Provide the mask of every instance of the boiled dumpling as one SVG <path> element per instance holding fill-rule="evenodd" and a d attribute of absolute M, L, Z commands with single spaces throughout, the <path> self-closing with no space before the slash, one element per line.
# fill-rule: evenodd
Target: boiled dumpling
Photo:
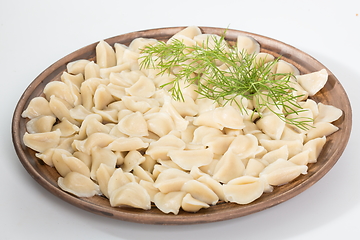
<path fill-rule="evenodd" d="M 179 80 L 179 85 L 180 89 L 183 94 L 184 99 L 182 99 L 186 102 L 189 101 L 188 97 L 189 97 L 194 101 L 196 101 L 198 99 L 199 95 L 198 91 L 198 87 L 196 84 L 192 83 L 190 84 L 189 82 L 182 79 Z M 194 110 L 198 110 L 198 106 L 197 104 L 192 106 L 192 109 L 189 109 L 190 112 L 193 112 Z M 178 102 L 176 103 L 180 103 L 183 101 L 175 101 L 174 99 L 173 103 Z M 170 80 L 173 80 L 174 76 L 171 76 L 172 77 L 168 79 Z M 184 109 L 183 109 L 183 110 L 187 111 Z M 161 89 L 164 90 L 166 89 Z"/>
<path fill-rule="evenodd" d="M 150 197 L 145 188 L 143 187 L 139 184 L 135 182 L 130 182 L 119 188 L 110 193 L 110 203 L 112 207 L 120 207 L 124 206 L 138 208 L 146 210 L 148 210 L 151 208 L 151 204 Z"/>
<path fill-rule="evenodd" d="M 289 158 L 299 153 L 303 150 L 303 146 L 302 141 L 298 140 L 276 140 L 260 139 L 260 144 L 268 151 L 272 151 L 278 149 L 283 146 L 286 145 L 287 145 L 288 148 Z"/>
<path fill-rule="evenodd" d="M 221 155 L 225 153 L 228 149 L 230 145 L 233 141 L 235 138 L 235 136 L 223 135 L 219 135 L 221 136 L 212 136 L 214 137 L 207 136 L 207 137 L 203 139 L 203 144 L 215 154 L 219 154 Z"/>
<path fill-rule="evenodd" d="M 66 155 L 62 157 L 63 161 L 68 167 L 72 172 L 77 172 L 87 177 L 90 177 L 90 170 L 86 164 L 79 159 L 73 156 L 66 156 Z"/>
<path fill-rule="evenodd" d="M 108 183 L 111 177 L 115 170 L 115 168 L 113 168 L 105 164 L 101 163 L 96 172 L 96 178 L 100 188 L 101 192 L 108 198 L 109 198 L 108 187 Z"/>
<path fill-rule="evenodd" d="M 263 179 L 255 177 L 249 176 L 244 176 L 233 179 L 226 184 L 223 186 L 226 199 L 230 202 L 234 202 L 238 204 L 247 204 L 259 198 L 263 193 L 265 189 L 265 183 Z"/>
<path fill-rule="evenodd" d="M 258 140 L 254 135 L 250 134 L 245 134 L 247 135 L 240 135 L 236 137 L 230 145 L 229 148 L 233 153 L 237 154 L 243 158 L 243 159 L 251 157 L 255 155 L 258 148 Z"/>
<path fill-rule="evenodd" d="M 109 83 L 107 86 L 107 88 L 110 93 L 115 100 L 119 101 L 119 102 L 115 102 L 115 103 L 119 103 L 120 101 L 118 100 L 120 100 L 124 97 L 126 96 L 125 87 L 119 86 L 112 83 Z"/>
<path fill-rule="evenodd" d="M 116 137 L 109 134 L 98 132 L 100 133 L 94 133 L 90 135 L 87 139 L 83 140 L 74 140 L 72 145 L 74 149 L 85 153 L 90 155 L 93 148 L 98 147 L 103 148 L 107 146 L 113 141 L 117 138 Z"/>
<path fill-rule="evenodd" d="M 131 137 L 136 137 L 147 136 L 149 135 L 146 120 L 145 120 L 143 115 L 139 112 L 135 112 L 128 115 L 124 117 L 119 121 L 118 126 L 119 130 L 124 133 L 130 136 Z"/>
<path fill-rule="evenodd" d="M 214 128 L 221 130 L 223 129 L 223 126 L 214 120 L 214 113 L 215 109 L 213 110 L 202 112 L 194 119 L 193 124 L 197 126 L 204 126 Z"/>
<path fill-rule="evenodd" d="M 72 118 L 69 111 L 71 108 L 71 107 L 68 102 L 67 102 L 61 98 L 59 98 L 54 95 L 53 95 L 51 96 L 50 97 L 49 106 L 54 115 L 59 119 L 61 119 L 65 118 L 69 121 L 74 124 L 79 125 L 79 124 L 76 120 Z"/>
<path fill-rule="evenodd" d="M 138 37 L 140 38 L 134 38 L 136 39 L 132 40 L 129 46 L 129 49 L 135 52 L 136 52 L 140 53 L 141 49 L 142 49 L 147 46 L 156 44 L 159 41 L 155 39 L 144 38 Z"/>
<path fill-rule="evenodd" d="M 242 51 L 248 54 L 252 54 L 257 53 L 260 51 L 260 46 L 258 42 L 254 39 L 251 37 L 243 35 L 239 35 L 237 38 L 237 48 L 239 52 L 243 52 Z"/>
<path fill-rule="evenodd" d="M 102 83 L 101 79 L 97 78 L 90 78 L 92 79 L 88 79 L 82 83 L 80 88 L 82 101 L 82 105 L 85 109 L 90 110 L 94 105 L 93 100 L 93 96 L 98 85 Z"/>
<path fill-rule="evenodd" d="M 287 160 L 289 156 L 288 146 L 286 145 L 284 145 L 277 149 L 267 152 L 262 158 L 262 160 L 264 160 L 269 163 L 273 163 L 274 162 L 278 159 L 281 158 L 281 159 L 285 159 Z"/>
<path fill-rule="evenodd" d="M 281 185 L 285 184 L 291 181 L 297 177 L 301 174 L 306 174 L 307 172 L 308 167 L 305 165 L 297 165 L 291 162 L 284 159 L 279 159 L 274 162 L 268 165 L 260 174 L 260 178 L 265 178 L 270 185 L 275 185 L 273 186 Z"/>
<path fill-rule="evenodd" d="M 216 102 L 208 98 L 204 98 L 198 97 L 195 101 L 195 102 L 198 106 L 198 110 L 200 114 L 205 112 L 213 110 L 220 105 Z"/>
<path fill-rule="evenodd" d="M 333 122 L 339 119 L 342 115 L 342 110 L 334 106 L 328 105 L 326 105 L 322 103 L 318 103 L 319 114 L 317 116 L 314 121 L 315 123 L 320 122 Z"/>
<path fill-rule="evenodd" d="M 216 166 L 213 177 L 216 180 L 223 183 L 226 183 L 232 179 L 242 176 L 244 173 L 245 167 L 242 161 L 242 159 L 241 155 L 233 153 L 232 151 L 227 151 L 220 159 Z"/>
<path fill-rule="evenodd" d="M 94 78 L 100 78 L 100 66 L 93 61 L 90 61 L 85 67 L 84 72 L 84 76 L 85 80 L 91 79 Z"/>
<path fill-rule="evenodd" d="M 92 162 L 91 169 L 91 178 L 95 180 L 96 180 L 96 173 L 101 164 L 104 164 L 112 168 L 115 168 L 117 161 L 117 157 L 115 153 L 110 150 L 106 148 L 103 148 L 96 146 L 91 149 Z"/>
<path fill-rule="evenodd" d="M 115 43 L 114 46 L 116 61 L 117 65 L 119 65 L 123 63 L 124 62 L 123 59 L 123 55 L 126 49 L 128 49 L 128 46 L 124 45 L 125 44 Z"/>
<path fill-rule="evenodd" d="M 132 96 L 145 97 L 151 97 L 155 92 L 155 86 L 152 80 L 144 76 L 140 76 L 139 80 L 130 87 L 129 88 L 125 88 L 126 93 L 127 93 Z"/>
<path fill-rule="evenodd" d="M 74 153 L 74 149 L 72 148 L 72 144 L 74 140 L 78 139 L 78 136 L 75 134 L 67 137 L 61 137 L 60 139 L 59 146 L 58 144 L 57 148 L 66 150 L 72 153 L 73 151 Z"/>
<path fill-rule="evenodd" d="M 90 61 L 85 59 L 82 59 L 78 60 L 68 63 L 66 67 L 67 67 L 67 72 L 73 74 L 84 74 L 84 71 L 85 67 Z"/>
<path fill-rule="evenodd" d="M 21 116 L 24 118 L 28 118 L 31 119 L 40 116 L 54 116 L 54 115 L 49 106 L 49 102 L 43 97 L 36 97 L 32 99 L 31 100 L 29 104 L 25 110 L 23 111 Z"/>
<path fill-rule="evenodd" d="M 91 112 L 82 105 L 79 105 L 75 107 L 70 109 L 69 112 L 70 116 L 74 119 L 80 122 L 82 122 L 86 117 L 87 116 L 91 114 Z"/>
<path fill-rule="evenodd" d="M 198 167 L 202 166 L 207 165 L 212 161 L 214 153 L 209 149 L 201 149 L 199 150 L 170 150 L 167 155 L 171 158 L 170 159 L 178 165 L 185 170 L 191 170 L 192 167 Z"/>
<path fill-rule="evenodd" d="M 179 114 L 183 117 L 188 116 L 196 116 L 194 115 L 198 114 L 198 107 L 192 97 L 183 93 L 184 101 L 180 101 L 172 100 L 171 102 L 174 107 Z"/>
<path fill-rule="evenodd" d="M 165 96 L 164 103 L 160 111 L 161 112 L 163 112 L 169 114 L 173 120 L 175 125 L 175 129 L 179 131 L 182 131 L 186 129 L 189 123 L 189 121 L 185 120 L 177 111 L 173 105 L 171 104 L 171 100 L 172 100 L 170 96 Z"/>
<path fill-rule="evenodd" d="M 131 138 L 125 137 L 119 137 L 109 144 L 108 147 L 110 149 L 113 151 L 131 151 L 141 149 L 148 147 L 149 143 L 145 143 L 141 138 L 137 137 L 129 137 Z"/>
<path fill-rule="evenodd" d="M 299 129 L 298 127 L 287 124 L 286 124 L 282 134 L 280 140 L 286 140 L 290 141 L 293 140 L 297 140 L 301 142 L 304 142 L 306 137 L 306 131 L 304 130 Z M 311 126 L 308 127 L 311 129 Z"/>
<path fill-rule="evenodd" d="M 138 61 L 140 53 L 130 50 L 132 49 L 126 48 L 123 53 L 122 58 L 123 63 L 130 63 L 131 67 L 131 70 L 139 70 L 139 65 Z"/>
<path fill-rule="evenodd" d="M 221 184 L 209 175 L 207 174 L 203 174 L 203 175 L 196 179 L 198 181 L 204 184 L 208 187 L 218 196 L 219 200 L 225 201 L 225 196 L 223 190 L 222 184 Z"/>
<path fill-rule="evenodd" d="M 259 160 L 260 159 L 251 158 L 248 162 L 245 169 L 244 174 L 244 175 L 256 177 L 259 177 L 260 172 L 266 167 L 266 166 L 263 161 Z"/>
<path fill-rule="evenodd" d="M 229 105 L 228 106 L 217 108 L 214 111 L 214 121 L 221 125 L 223 128 L 236 129 L 243 129 L 245 126 L 243 122 L 243 118 L 235 108 Z"/>
<path fill-rule="evenodd" d="M 116 59 L 116 55 L 114 49 L 106 42 L 102 40 L 97 44 L 96 49 L 96 63 L 102 68 L 106 68 L 110 67 L 115 66 L 117 62 Z"/>
<path fill-rule="evenodd" d="M 102 123 L 102 118 L 100 115 L 96 114 L 89 114 L 83 120 L 79 130 L 78 131 L 79 137 L 82 139 L 86 139 L 84 138 L 88 137 L 94 133 L 109 133 L 110 131 L 110 129 Z"/>
<path fill-rule="evenodd" d="M 54 81 L 47 83 L 43 91 L 48 101 L 49 99 L 50 101 L 50 97 L 53 95 L 64 100 L 71 105 L 74 106 L 74 101 L 75 103 L 74 97 L 71 93 L 69 86 L 64 83 L 65 82 L 55 81 Z"/>
<path fill-rule="evenodd" d="M 53 126 L 52 131 L 54 131 L 58 129 L 61 131 L 61 136 L 64 137 L 68 137 L 74 134 L 79 132 L 79 127 L 76 125 L 70 122 L 65 118 L 64 117 L 61 122 Z"/>
<path fill-rule="evenodd" d="M 133 175 L 139 179 L 139 181 L 142 180 L 149 182 L 154 182 L 154 180 L 152 174 L 148 171 L 144 170 L 140 165 L 136 165 L 136 166 L 132 168 L 134 169 L 132 171 Z"/>
<path fill-rule="evenodd" d="M 257 67 L 263 66 L 265 64 L 274 60 L 275 58 L 274 56 L 268 53 L 261 52 L 255 55 L 257 56 L 254 59 L 254 66 Z"/>
<path fill-rule="evenodd" d="M 153 182 L 149 182 L 144 180 L 140 180 L 139 183 L 148 193 L 150 197 L 151 202 L 154 202 L 154 197 L 159 191 L 158 189 L 153 186 Z"/>
<path fill-rule="evenodd" d="M 160 137 L 167 135 L 170 131 L 174 129 L 175 125 L 170 115 L 167 114 L 163 112 L 155 112 L 157 113 L 152 113 L 144 115 L 144 117 L 147 122 L 148 130 L 154 133 Z"/>
<path fill-rule="evenodd" d="M 275 140 L 279 140 L 281 137 L 285 127 L 285 122 L 272 112 L 268 111 L 270 112 L 265 113 L 256 123 L 257 127 L 270 137 Z"/>
<path fill-rule="evenodd" d="M 161 192 L 165 193 L 177 191 L 180 191 L 185 182 L 186 182 L 193 179 L 193 177 L 189 174 L 181 170 L 173 168 L 167 168 L 167 169 L 163 171 L 158 175 L 156 181 L 155 179 L 154 187 L 158 188 Z"/>
<path fill-rule="evenodd" d="M 296 80 L 296 78 L 292 76 L 292 78 L 291 76 L 288 83 L 290 88 L 291 86 L 292 90 L 292 95 L 296 97 L 296 99 L 298 102 L 303 101 L 311 100 L 307 97 L 309 97 L 309 93 L 305 90 L 303 88 Z M 286 105 L 288 105 L 287 103 Z M 290 105 L 289 107 L 291 107 Z M 306 108 L 305 106 L 304 108 Z"/>
<path fill-rule="evenodd" d="M 209 208 L 210 206 L 206 203 L 195 198 L 190 195 L 192 194 L 187 193 L 183 198 L 182 200 L 181 207 L 184 211 L 191 212 L 196 212 L 203 208 Z"/>
<path fill-rule="evenodd" d="M 312 96 L 316 94 L 319 90 L 323 88 L 326 83 L 328 79 L 328 74 L 325 68 L 321 70 L 316 72 L 296 76 L 296 78 L 298 82 L 309 94 L 309 96 Z"/>
<path fill-rule="evenodd" d="M 76 172 L 70 172 L 63 178 L 64 177 L 59 177 L 58 179 L 58 183 L 59 187 L 65 191 L 75 195 L 79 197 L 91 197 L 97 194 L 100 194 L 100 190 L 98 185 L 93 182 L 90 178 Z"/>
<path fill-rule="evenodd" d="M 132 111 L 135 112 L 145 113 L 152 109 L 153 108 L 155 108 L 159 106 L 158 102 L 156 99 L 140 97 L 136 96 L 125 96 L 121 98 L 124 105 L 127 109 Z"/>
<path fill-rule="evenodd" d="M 281 78 L 283 74 L 287 74 L 289 73 L 295 75 L 299 75 L 300 73 L 298 69 L 293 65 L 283 60 L 279 60 L 276 65 L 276 74 L 280 74 L 277 77 Z"/>
<path fill-rule="evenodd" d="M 61 134 L 60 130 L 56 130 L 56 131 L 41 133 L 36 133 L 30 134 L 26 132 L 23 137 L 24 144 L 28 147 L 38 152 L 42 152 L 46 150 L 51 148 L 55 148 L 60 142 L 60 138 Z"/>
<path fill-rule="evenodd" d="M 338 127 L 328 122 L 318 122 L 314 124 L 314 128 L 311 128 L 307 133 L 306 140 L 308 141 L 312 139 L 319 138 L 330 135 L 335 132 L 339 129 Z"/>
<path fill-rule="evenodd" d="M 107 86 L 103 84 L 99 84 L 99 85 L 96 90 L 93 97 L 94 106 L 95 108 L 100 110 L 105 108 L 106 106 L 112 102 L 116 101 L 115 100 L 108 89 L 107 90 Z"/>
<path fill-rule="evenodd" d="M 195 26 L 189 26 L 181 30 L 175 34 L 174 35 L 174 36 L 181 35 L 185 36 L 192 39 L 196 36 L 201 34 L 201 31 L 199 27 Z"/>
<path fill-rule="evenodd" d="M 124 88 L 128 88 L 132 86 L 132 84 L 138 80 L 139 76 L 137 73 L 135 77 L 134 74 L 129 78 L 129 77 L 125 77 L 126 74 L 124 74 L 130 71 L 122 71 L 124 72 L 116 73 L 114 72 L 110 73 L 109 78 L 110 83 L 108 84 L 112 84 L 116 86 Z"/>
<path fill-rule="evenodd" d="M 175 191 L 177 192 L 164 193 L 160 192 L 154 195 L 154 202 L 155 204 L 159 209 L 160 210 L 165 213 L 172 213 L 176 215 L 177 215 L 181 206 L 182 202 L 183 199 L 186 193 L 179 191 Z"/>
<path fill-rule="evenodd" d="M 48 132 L 52 131 L 53 124 L 56 122 L 56 118 L 53 116 L 39 116 L 29 120 L 26 124 L 26 128 L 29 133 L 41 133 Z"/>
<path fill-rule="evenodd" d="M 324 135 L 323 137 L 310 140 L 306 143 L 304 144 L 303 151 L 309 150 L 309 163 L 315 163 L 326 142 L 326 138 Z"/>
<path fill-rule="evenodd" d="M 102 118 L 104 123 L 111 123 L 115 124 L 118 123 L 118 111 L 115 109 L 111 108 L 108 106 L 104 109 L 100 110 L 100 109 L 93 108 L 91 109 L 95 112 L 93 113 L 100 115 Z M 110 125 L 113 126 L 115 125 Z"/>
<path fill-rule="evenodd" d="M 206 203 L 210 205 L 215 205 L 218 201 L 219 199 L 217 195 L 207 186 L 203 183 L 200 182 L 196 180 L 190 180 L 186 182 L 185 182 L 181 189 L 183 192 L 190 193 L 192 197 Z"/>
<path fill-rule="evenodd" d="M 124 161 L 122 167 L 122 168 L 124 172 L 128 172 L 132 171 L 135 167 L 139 165 L 145 161 L 145 158 L 139 151 L 133 150 L 129 152 L 128 152 L 124 159 Z"/>
<path fill-rule="evenodd" d="M 297 154 L 288 160 L 290 162 L 294 163 L 298 165 L 307 165 L 309 162 L 309 156 L 310 150 L 306 150 L 304 151 L 303 151 Z"/>
<path fill-rule="evenodd" d="M 184 150 L 186 145 L 184 141 L 173 135 L 169 134 L 162 137 L 157 141 L 150 143 L 150 144 L 146 152 L 146 154 L 153 158 L 154 159 L 161 159 L 165 160 L 166 159 L 170 159 L 168 156 L 168 152 L 171 150 Z"/>
<path fill-rule="evenodd" d="M 84 76 L 83 73 L 71 74 L 67 72 L 63 72 L 61 76 L 61 81 L 65 82 L 68 86 L 70 82 L 72 84 L 75 86 L 76 86 L 77 90 L 80 90 L 80 87 L 84 80 Z M 88 61 L 87 59 L 86 61 Z"/>
<path fill-rule="evenodd" d="M 192 143 L 197 144 L 205 144 L 215 138 L 224 136 L 224 135 L 222 131 L 216 128 L 205 126 L 201 125 L 203 126 L 196 127 L 196 129 L 194 129 Z"/>
<path fill-rule="evenodd" d="M 305 108 L 300 111 L 301 112 L 296 113 L 292 113 L 286 116 L 286 119 L 290 120 L 294 119 L 299 122 L 302 122 L 306 124 L 305 127 L 309 129 L 310 128 L 314 125 L 313 124 L 314 119 L 313 112 L 309 109 L 305 109 Z M 302 132 L 306 131 L 306 129 L 302 129 L 298 126 L 291 126 L 294 130 L 301 133 Z M 301 135 L 300 133 L 299 135 Z"/>
<path fill-rule="evenodd" d="M 128 183 L 132 182 L 136 182 L 134 175 L 130 174 L 132 173 L 125 172 L 121 169 L 123 168 L 116 168 L 110 177 L 108 181 L 108 185 L 107 187 L 108 193 L 110 196 L 112 192 L 119 188 L 120 188 Z"/>
<path fill-rule="evenodd" d="M 108 79 L 112 73 L 118 73 L 124 71 L 131 70 L 131 63 L 127 62 L 125 63 L 111 67 L 105 68 L 101 68 L 99 69 L 99 73 L 100 77 L 104 79 Z"/>
<path fill-rule="evenodd" d="M 56 148 L 57 149 L 54 149 L 51 159 L 52 157 L 52 162 L 55 168 L 59 174 L 63 177 L 65 177 L 68 173 L 72 172 L 70 168 L 66 163 L 64 160 L 64 158 L 69 157 L 71 157 L 71 153 L 65 150 Z"/>
<path fill-rule="evenodd" d="M 194 36 L 193 40 L 197 43 L 197 45 L 207 48 L 213 49 L 217 46 L 215 45 L 220 45 L 219 47 L 225 51 L 229 51 L 228 45 L 227 42 L 218 35 L 214 34 L 200 34 L 195 36 Z"/>
<path fill-rule="evenodd" d="M 56 148 L 51 148 L 49 149 L 48 149 L 41 153 L 35 153 L 35 156 L 40 159 L 46 164 L 52 167 L 54 167 L 53 161 L 52 160 L 52 156 Z"/>

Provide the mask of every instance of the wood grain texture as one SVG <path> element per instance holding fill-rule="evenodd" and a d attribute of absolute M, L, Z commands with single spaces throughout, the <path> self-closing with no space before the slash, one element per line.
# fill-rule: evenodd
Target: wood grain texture
<path fill-rule="evenodd" d="M 53 64 L 39 75 L 28 87 L 20 98 L 13 115 L 12 130 L 13 143 L 17 154 L 21 162 L 30 175 L 41 185 L 53 194 L 67 202 L 87 211 L 104 216 L 127 221 L 150 224 L 194 224 L 220 221 L 240 217 L 263 210 L 283 202 L 299 194 L 310 187 L 325 175 L 335 164 L 344 151 L 350 135 L 352 123 L 352 115 L 350 103 L 346 93 L 338 80 L 325 66 L 309 55 L 289 45 L 273 39 L 252 33 L 229 29 L 226 33 L 226 39 L 234 43 L 239 34 L 244 34 L 252 37 L 260 43 L 262 52 L 266 52 L 278 56 L 296 66 L 302 74 L 313 72 L 325 68 L 329 74 L 328 82 L 322 90 L 312 98 L 325 104 L 330 104 L 343 110 L 343 116 L 334 123 L 340 130 L 329 136 L 323 150 L 320 155 L 317 163 L 309 165 L 308 174 L 302 175 L 290 183 L 279 187 L 275 187 L 273 192 L 263 194 L 258 200 L 246 205 L 239 205 L 231 203 L 220 203 L 207 209 L 203 209 L 196 213 L 189 213 L 181 210 L 178 215 L 164 214 L 154 207 L 150 210 L 146 211 L 130 208 L 111 208 L 107 198 L 99 196 L 88 198 L 78 198 L 61 190 L 57 185 L 58 174 L 55 169 L 45 165 L 35 157 L 35 152 L 25 146 L 22 140 L 25 130 L 26 120 L 21 117 L 21 113 L 25 110 L 30 100 L 34 97 L 41 95 L 46 84 L 51 81 L 59 80 L 62 72 L 66 70 L 66 64 L 75 60 L 82 59 L 95 60 L 95 43 L 80 49 L 66 56 Z M 121 43 L 127 45 L 135 38 L 139 37 L 150 38 L 155 38 L 159 40 L 166 40 L 185 27 L 173 27 L 140 31 L 129 33 L 107 39 L 108 44 Z M 225 29 L 208 27 L 200 27 L 204 33 L 222 34 Z"/>

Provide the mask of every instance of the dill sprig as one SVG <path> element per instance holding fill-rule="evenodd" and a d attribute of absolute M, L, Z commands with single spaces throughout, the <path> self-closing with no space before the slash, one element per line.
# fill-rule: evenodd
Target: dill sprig
<path fill-rule="evenodd" d="M 279 57 L 270 62 L 266 62 L 262 59 L 256 61 L 256 54 L 249 54 L 244 51 L 240 51 L 226 42 L 224 35 L 218 38 L 216 37 L 210 37 L 200 45 L 187 46 L 181 40 L 173 39 L 170 43 L 160 42 L 157 45 L 147 46 L 141 50 L 142 52 L 140 67 L 145 68 L 160 69 L 159 74 L 171 74 L 175 76 L 172 81 L 161 86 L 171 86 L 170 90 L 175 100 L 184 101 L 180 82 L 184 81 L 187 86 L 195 83 L 198 87 L 197 92 L 204 97 L 215 101 L 222 105 L 229 103 L 235 103 L 242 112 L 247 112 L 247 107 L 242 105 L 242 101 L 238 101 L 239 97 L 254 101 L 254 107 L 253 112 L 257 112 L 261 118 L 264 108 L 272 112 L 285 122 L 304 130 L 311 126 L 312 118 L 296 117 L 289 118 L 288 115 L 297 116 L 300 112 L 304 111 L 297 101 L 299 95 L 294 95 L 295 90 L 291 85 L 291 78 L 294 76 L 290 73 L 274 73 L 273 69 L 281 58 Z"/>

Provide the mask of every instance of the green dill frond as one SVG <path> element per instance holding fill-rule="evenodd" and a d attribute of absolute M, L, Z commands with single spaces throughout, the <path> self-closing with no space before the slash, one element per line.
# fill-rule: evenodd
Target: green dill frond
<path fill-rule="evenodd" d="M 196 83 L 198 87 L 197 92 L 204 97 L 215 101 L 220 104 L 235 103 L 243 113 L 247 110 L 238 99 L 239 97 L 254 101 L 254 111 L 261 115 L 262 109 L 268 109 L 288 124 L 294 125 L 302 129 L 306 129 L 311 125 L 312 119 L 297 117 L 288 118 L 287 115 L 297 115 L 303 110 L 297 101 L 298 97 L 292 94 L 295 90 L 291 85 L 292 74 L 284 74 L 274 73 L 273 70 L 280 59 L 280 57 L 266 63 L 262 59 L 255 61 L 256 55 L 247 53 L 229 45 L 225 39 L 225 33 L 221 36 L 213 36 L 206 39 L 201 45 L 187 46 L 180 40 L 175 39 L 168 43 L 161 42 L 152 46 L 146 46 L 142 51 L 142 55 L 140 65 L 141 68 L 151 68 L 160 70 L 159 74 L 172 74 L 176 77 L 172 81 L 162 86 L 163 87 L 167 85 L 171 86 L 170 90 L 175 100 L 184 101 L 180 85 L 180 81 L 185 81 L 186 86 Z"/>

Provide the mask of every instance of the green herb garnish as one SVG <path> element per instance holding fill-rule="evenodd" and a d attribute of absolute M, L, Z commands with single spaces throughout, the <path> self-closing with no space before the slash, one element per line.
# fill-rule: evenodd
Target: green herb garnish
<path fill-rule="evenodd" d="M 185 81 L 186 85 L 196 84 L 198 87 L 197 92 L 204 97 L 215 101 L 222 105 L 229 103 L 236 103 L 242 112 L 247 112 L 247 108 L 242 105 L 242 101 L 236 100 L 242 97 L 253 101 L 254 105 L 253 111 L 259 113 L 260 117 L 263 109 L 266 108 L 275 114 L 286 123 L 294 125 L 301 129 L 306 130 L 311 125 L 312 119 L 303 117 L 287 118 L 288 114 L 297 115 L 304 110 L 297 101 L 298 95 L 292 94 L 295 90 L 291 85 L 292 74 L 274 73 L 273 70 L 280 58 L 267 62 L 262 59 L 255 61 L 256 54 L 249 54 L 244 51 L 240 51 L 226 42 L 224 36 L 208 38 L 202 45 L 187 46 L 182 41 L 175 39 L 169 43 L 161 42 L 155 45 L 147 46 L 141 50 L 142 52 L 140 67 L 145 68 L 160 69 L 159 74 L 171 74 L 175 76 L 172 81 L 161 86 L 171 85 L 170 91 L 175 100 L 184 101 L 181 89 L 180 81 Z M 172 70 L 177 69 L 176 74 Z"/>

